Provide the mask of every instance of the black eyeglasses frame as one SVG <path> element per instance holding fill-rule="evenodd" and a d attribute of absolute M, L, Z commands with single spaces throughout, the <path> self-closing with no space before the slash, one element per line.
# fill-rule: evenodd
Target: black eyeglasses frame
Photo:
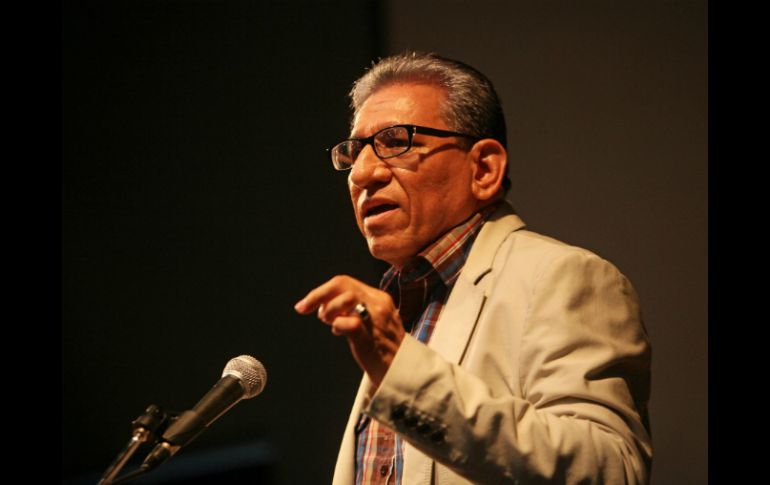
<path fill-rule="evenodd" d="M 444 138 L 456 136 L 468 138 L 479 141 L 482 137 L 451 131 L 422 126 L 410 124 L 397 124 L 380 129 L 369 137 L 361 138 L 350 138 L 338 143 L 332 147 L 325 149 L 331 156 L 333 165 L 337 171 L 341 171 L 350 170 L 354 164 L 341 168 L 338 164 L 335 158 L 335 149 L 343 144 L 351 142 L 357 142 L 361 143 L 361 151 L 367 145 L 371 145 L 375 154 L 382 160 L 396 157 L 407 153 L 413 147 L 413 138 L 415 134 L 422 134 Z M 383 156 L 378 153 L 373 140 L 382 132 L 394 128 L 404 128 L 407 130 L 408 142 L 405 149 L 399 153 Z"/>

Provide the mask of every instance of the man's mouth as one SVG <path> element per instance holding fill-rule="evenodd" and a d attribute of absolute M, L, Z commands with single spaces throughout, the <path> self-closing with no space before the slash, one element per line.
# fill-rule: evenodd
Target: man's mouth
<path fill-rule="evenodd" d="M 364 218 L 375 216 L 398 208 L 398 205 L 394 204 L 382 204 L 371 207 L 366 210 L 364 214 Z"/>

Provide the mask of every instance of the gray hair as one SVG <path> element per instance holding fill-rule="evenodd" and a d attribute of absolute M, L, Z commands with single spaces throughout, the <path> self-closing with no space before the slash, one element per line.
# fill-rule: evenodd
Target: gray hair
<path fill-rule="evenodd" d="M 493 138 L 507 148 L 506 126 L 502 108 L 499 98 L 490 80 L 480 72 L 468 65 L 459 61 L 445 58 L 433 53 L 407 52 L 380 59 L 364 75 L 354 82 L 350 95 L 352 112 L 351 127 L 366 99 L 380 89 L 394 83 L 423 83 L 438 86 L 444 89 L 446 98 L 441 115 L 451 130 L 482 138 Z M 510 181 L 506 173 L 502 190 L 507 191 L 510 185 Z"/>

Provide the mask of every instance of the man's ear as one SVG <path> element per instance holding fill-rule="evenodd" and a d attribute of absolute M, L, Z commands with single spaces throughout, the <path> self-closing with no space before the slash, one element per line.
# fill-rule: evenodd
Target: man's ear
<path fill-rule="evenodd" d="M 473 173 L 471 190 L 475 198 L 480 201 L 488 201 L 497 195 L 501 188 L 507 169 L 507 151 L 499 141 L 492 139 L 482 139 L 475 143 L 469 152 L 473 165 Z"/>

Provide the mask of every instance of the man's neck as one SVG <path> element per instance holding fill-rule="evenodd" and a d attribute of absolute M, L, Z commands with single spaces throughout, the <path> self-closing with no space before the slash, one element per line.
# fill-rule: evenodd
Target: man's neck
<path fill-rule="evenodd" d="M 391 264 L 391 269 L 400 272 L 403 268 L 413 266 L 417 258 L 426 258 L 432 265 L 434 262 L 430 255 L 431 249 L 440 243 L 449 233 L 466 224 L 478 214 L 481 214 L 481 218 L 485 220 L 493 213 L 503 199 L 502 197 L 496 197 L 491 200 L 486 201 L 470 214 L 461 221 L 449 228 L 428 244 L 422 248 L 419 252 L 400 264 Z"/>

